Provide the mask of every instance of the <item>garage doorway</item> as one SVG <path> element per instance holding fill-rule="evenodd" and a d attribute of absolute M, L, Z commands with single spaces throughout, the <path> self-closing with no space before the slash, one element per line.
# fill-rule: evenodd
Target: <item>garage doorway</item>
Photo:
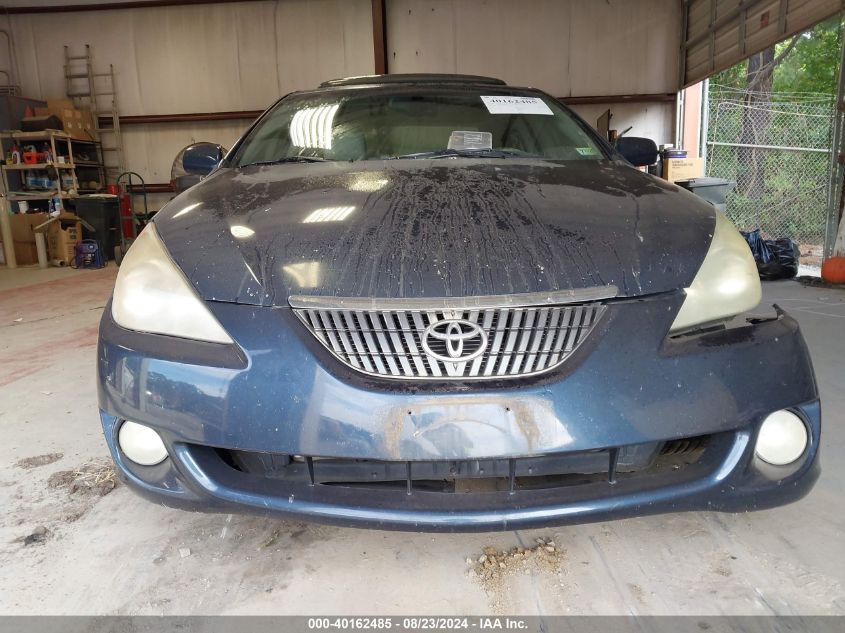
<path fill-rule="evenodd" d="M 729 179 L 737 184 L 728 197 L 727 213 L 735 224 L 743 230 L 760 229 L 769 237 L 789 237 L 801 245 L 802 261 L 813 268 L 820 265 L 828 230 L 828 208 L 831 185 L 830 173 L 833 154 L 836 92 L 842 37 L 842 23 L 838 16 L 754 56 L 712 77 L 706 89 L 703 137 L 707 159 L 707 175 Z"/>

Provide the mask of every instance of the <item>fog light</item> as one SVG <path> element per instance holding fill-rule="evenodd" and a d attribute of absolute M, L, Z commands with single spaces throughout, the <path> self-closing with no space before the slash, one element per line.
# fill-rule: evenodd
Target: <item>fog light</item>
<path fill-rule="evenodd" d="M 808 441 L 807 428 L 801 419 L 796 415 L 788 411 L 780 410 L 769 415 L 762 423 L 756 443 L 755 452 L 760 459 L 770 464 L 779 466 L 789 464 L 797 460 L 805 451 Z"/>
<path fill-rule="evenodd" d="M 118 443 L 122 451 L 131 461 L 144 466 L 156 465 L 166 459 L 168 455 L 164 444 L 158 433 L 151 428 L 131 421 L 126 421 L 121 425 L 118 435 Z"/>

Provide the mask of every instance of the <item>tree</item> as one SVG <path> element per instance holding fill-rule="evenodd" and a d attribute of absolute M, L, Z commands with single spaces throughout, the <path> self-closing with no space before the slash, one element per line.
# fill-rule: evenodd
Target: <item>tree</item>
<path fill-rule="evenodd" d="M 837 16 L 817 25 L 812 29 L 800 35 L 797 40 L 793 38 L 775 46 L 775 55 L 780 55 L 786 47 L 795 41 L 789 52 L 773 70 L 772 91 L 777 93 L 794 92 L 829 94 L 836 94 L 842 37 L 841 19 Z M 748 61 L 744 61 L 711 77 L 711 83 L 743 91 L 747 86 Z"/>
<path fill-rule="evenodd" d="M 813 93 L 832 95 L 836 93 L 837 88 L 839 64 L 841 56 L 842 38 L 842 28 L 838 16 L 820 24 L 802 35 L 794 50 L 777 69 L 774 77 L 773 92 L 778 93 L 790 92 Z"/>
<path fill-rule="evenodd" d="M 739 163 L 743 166 L 749 175 L 744 182 L 744 189 L 740 192 L 751 198 L 760 198 L 765 192 L 765 178 L 764 153 L 752 147 L 743 146 L 764 144 L 770 122 L 770 114 L 769 109 L 775 69 L 782 63 L 797 45 L 801 35 L 791 40 L 776 54 L 776 47 L 772 46 L 750 57 L 747 62 L 746 69 L 745 103 L 747 107 L 743 109 L 742 124 L 738 152 Z"/>
<path fill-rule="evenodd" d="M 827 202 L 827 164 L 822 155 L 757 149 L 756 145 L 780 145 L 818 147 L 829 147 L 830 127 L 825 117 L 832 112 L 839 74 L 842 42 L 842 19 L 837 16 L 713 76 L 710 81 L 711 109 L 710 126 L 713 140 L 725 141 L 728 145 L 710 147 L 708 173 L 737 181 L 737 189 L 729 195 L 729 214 L 737 224 L 750 228 L 763 227 L 766 231 L 818 243 Z M 731 147 L 732 143 L 750 147 Z"/>

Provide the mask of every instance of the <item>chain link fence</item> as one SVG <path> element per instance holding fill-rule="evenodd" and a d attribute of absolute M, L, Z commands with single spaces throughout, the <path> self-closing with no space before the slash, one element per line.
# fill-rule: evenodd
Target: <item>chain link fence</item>
<path fill-rule="evenodd" d="M 805 245 L 822 245 L 825 235 L 831 159 L 832 133 L 835 111 L 832 95 L 768 93 L 752 93 L 711 84 L 709 94 L 707 141 L 707 175 L 736 181 L 736 188 L 728 196 L 727 213 L 738 227 L 745 230 L 759 228 L 770 237 L 789 237 Z"/>

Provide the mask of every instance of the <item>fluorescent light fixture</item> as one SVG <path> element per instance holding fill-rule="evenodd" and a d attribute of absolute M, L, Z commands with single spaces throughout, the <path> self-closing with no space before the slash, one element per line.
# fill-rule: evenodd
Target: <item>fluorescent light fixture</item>
<path fill-rule="evenodd" d="M 240 239 L 244 239 L 249 238 L 253 236 L 255 232 L 247 226 L 241 225 L 232 225 L 230 228 L 230 233 L 236 238 Z"/>
<path fill-rule="evenodd" d="M 334 117 L 339 107 L 339 103 L 311 108 L 305 108 L 296 112 L 291 121 L 289 130 L 292 144 L 297 147 L 331 149 L 332 139 L 332 125 Z"/>
<path fill-rule="evenodd" d="M 299 288 L 315 288 L 320 284 L 321 274 L 321 262 L 312 261 L 286 265 L 282 267 L 283 271 L 292 278 Z"/>
<path fill-rule="evenodd" d="M 333 207 L 327 207 L 316 209 L 303 220 L 304 223 L 342 222 L 357 208 L 354 206 L 335 206 Z"/>

